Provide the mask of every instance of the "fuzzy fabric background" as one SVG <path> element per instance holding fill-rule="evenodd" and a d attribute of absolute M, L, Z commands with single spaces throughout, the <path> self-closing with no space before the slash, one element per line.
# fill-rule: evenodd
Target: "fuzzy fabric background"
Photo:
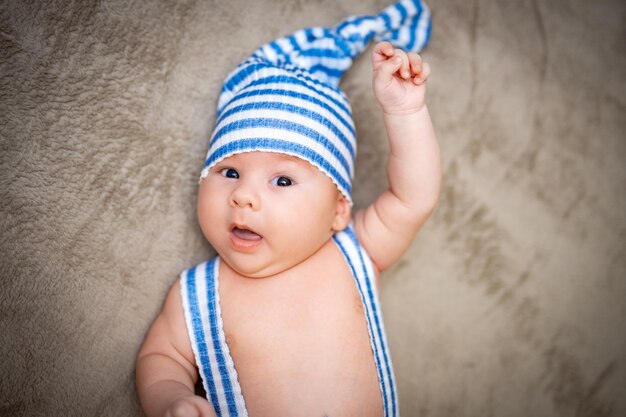
<path fill-rule="evenodd" d="M 626 416 L 626 118 L 626 2 L 619 0 L 430 0 L 435 30 L 424 55 L 433 68 L 427 97 L 443 153 L 445 177 L 440 205 L 400 264 L 383 276 L 381 296 L 400 392 L 403 416 Z M 195 222 L 197 179 L 205 156 L 220 84 L 230 70 L 262 43 L 311 25 L 333 25 L 348 15 L 377 13 L 393 0 L 231 1 L 5 1 L 0 3 L 0 409 L 2 416 L 141 416 L 134 386 L 134 357 L 169 288 L 180 271 L 212 255 Z M 367 205 L 385 186 L 385 154 L 387 147 L 381 116 L 372 96 L 368 56 L 362 57 L 342 84 L 352 101 L 360 142 L 355 189 L 356 207 Z"/>

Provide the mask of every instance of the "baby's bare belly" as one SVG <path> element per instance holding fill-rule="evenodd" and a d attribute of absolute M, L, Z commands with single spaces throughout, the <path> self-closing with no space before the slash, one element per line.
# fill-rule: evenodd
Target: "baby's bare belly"
<path fill-rule="evenodd" d="M 331 241 L 311 259 L 279 277 L 267 279 L 253 279 L 238 277 L 224 267 L 220 272 L 220 293 L 224 330 L 250 417 L 277 416 L 383 416 L 382 400 L 362 303 L 352 276 L 339 251 Z"/>

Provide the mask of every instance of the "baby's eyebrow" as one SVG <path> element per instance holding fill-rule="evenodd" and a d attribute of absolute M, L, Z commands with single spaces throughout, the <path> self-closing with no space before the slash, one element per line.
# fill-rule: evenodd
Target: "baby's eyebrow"
<path fill-rule="evenodd" d="M 303 166 L 302 165 L 295 161 L 289 160 L 281 160 L 276 163 L 277 166 L 297 167 Z"/>
<path fill-rule="evenodd" d="M 283 168 L 283 167 L 290 168 L 296 168 L 302 166 L 298 161 L 294 159 L 281 158 L 276 162 L 275 166 Z"/>
<path fill-rule="evenodd" d="M 209 170 L 214 172 L 217 171 L 221 171 L 222 169 L 229 168 L 234 168 L 232 163 L 229 163 L 225 161 L 221 161 L 217 163 Z"/>
<path fill-rule="evenodd" d="M 307 161 L 295 156 L 284 154 L 286 155 L 280 155 L 280 159 L 277 163 L 278 166 L 286 165 L 288 169 L 289 168 L 293 168 L 316 169 L 314 166 Z"/>
<path fill-rule="evenodd" d="M 286 175 L 300 175 L 298 176 L 308 175 L 313 172 L 314 167 L 309 165 L 308 163 L 301 164 L 294 161 L 283 161 L 275 163 L 277 164 L 274 167 L 274 172 L 283 173 Z"/>

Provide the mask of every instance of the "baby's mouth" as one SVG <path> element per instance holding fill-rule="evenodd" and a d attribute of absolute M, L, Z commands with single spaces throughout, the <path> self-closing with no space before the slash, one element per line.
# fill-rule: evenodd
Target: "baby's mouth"
<path fill-rule="evenodd" d="M 245 228 L 240 228 L 236 226 L 234 226 L 231 231 L 232 231 L 233 235 L 240 239 L 247 241 L 257 241 L 262 239 L 262 236 L 249 229 Z"/>

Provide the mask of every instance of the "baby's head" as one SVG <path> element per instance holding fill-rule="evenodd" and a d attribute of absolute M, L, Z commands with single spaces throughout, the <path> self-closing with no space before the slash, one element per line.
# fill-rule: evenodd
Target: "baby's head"
<path fill-rule="evenodd" d="M 201 178 L 198 207 L 198 216 L 203 233 L 222 258 L 233 268 L 244 275 L 255 277 L 269 276 L 285 270 L 309 257 L 323 246 L 335 232 L 345 229 L 350 219 L 351 191 L 356 149 L 356 141 L 350 106 L 345 94 L 338 88 L 324 83 L 297 69 L 278 68 L 253 61 L 234 72 L 224 86 L 218 108 L 217 121 Z"/>
<path fill-rule="evenodd" d="M 264 45 L 232 72 L 225 81 L 218 102 L 217 120 L 202 175 L 198 207 L 201 226 L 207 238 L 224 260 L 241 273 L 250 276 L 267 276 L 292 266 L 314 253 L 336 232 L 346 227 L 350 218 L 352 183 L 356 150 L 355 129 L 347 96 L 339 88 L 340 78 L 373 39 L 384 40 L 404 49 L 418 51 L 429 38 L 428 9 L 420 0 L 401 0 L 374 16 L 352 16 L 332 28 L 307 28 Z"/>

